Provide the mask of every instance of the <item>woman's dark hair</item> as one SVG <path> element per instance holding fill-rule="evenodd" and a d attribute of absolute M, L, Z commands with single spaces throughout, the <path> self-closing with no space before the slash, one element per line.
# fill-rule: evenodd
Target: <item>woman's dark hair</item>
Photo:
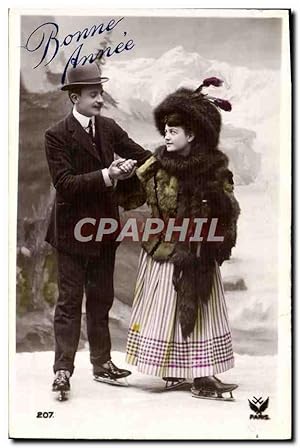
<path fill-rule="evenodd" d="M 178 127 L 182 127 L 184 130 L 186 134 L 194 133 L 190 123 L 188 123 L 180 113 L 171 113 L 173 114 L 166 115 L 164 120 L 164 124 L 170 126 Z"/>

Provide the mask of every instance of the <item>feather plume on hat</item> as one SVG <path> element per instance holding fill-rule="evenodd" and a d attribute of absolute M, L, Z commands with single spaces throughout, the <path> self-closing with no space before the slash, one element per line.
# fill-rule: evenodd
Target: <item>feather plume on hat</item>
<path fill-rule="evenodd" d="M 231 103 L 229 101 L 219 98 L 207 95 L 202 93 L 202 88 L 212 86 L 217 87 L 222 86 L 223 82 L 224 81 L 216 77 L 209 77 L 211 78 L 206 78 L 198 88 L 194 91 L 192 96 L 195 98 L 202 97 L 202 99 L 206 99 L 210 101 L 216 106 L 225 111 L 231 111 L 232 109 Z"/>

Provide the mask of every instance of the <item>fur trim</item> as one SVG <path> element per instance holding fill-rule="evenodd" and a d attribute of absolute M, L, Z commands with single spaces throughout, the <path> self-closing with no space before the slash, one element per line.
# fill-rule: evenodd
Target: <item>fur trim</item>
<path fill-rule="evenodd" d="M 173 284 L 178 294 L 179 315 L 183 336 L 187 337 L 193 330 L 197 315 L 199 302 L 208 302 L 211 293 L 216 260 L 219 264 L 230 257 L 231 251 L 236 241 L 236 224 L 240 212 L 239 205 L 233 194 L 233 177 L 231 172 L 228 168 L 228 158 L 224 153 L 218 150 L 202 153 L 199 145 L 195 145 L 189 157 L 185 158 L 170 154 L 162 146 L 157 149 L 154 156 L 148 159 L 137 171 L 137 175 L 141 181 L 154 217 L 160 217 L 166 221 L 171 217 L 179 218 L 188 217 L 192 218 L 199 217 L 218 218 L 224 237 L 224 242 L 218 243 L 200 242 L 200 256 L 197 256 L 197 243 L 181 242 L 164 242 L 157 236 L 141 245 L 155 260 L 163 262 L 169 261 L 174 264 Z"/>
<path fill-rule="evenodd" d="M 161 165 L 167 172 L 180 178 L 183 178 L 186 183 L 190 178 L 193 183 L 200 175 L 212 176 L 212 172 L 220 179 L 224 173 L 228 166 L 229 162 L 227 155 L 218 149 L 210 152 L 202 152 L 199 143 L 192 146 L 190 155 L 186 157 L 179 156 L 175 153 L 170 153 L 167 151 L 165 146 L 158 147 L 154 154 Z"/>
<path fill-rule="evenodd" d="M 114 193 L 115 199 L 116 197 L 117 204 L 124 208 L 124 210 L 129 210 L 137 208 L 141 206 L 145 203 L 147 198 L 146 193 L 144 189 L 142 184 L 136 175 L 128 179 L 124 180 L 118 182 Z"/>
<path fill-rule="evenodd" d="M 194 146 L 192 154 L 187 158 L 170 155 L 163 146 L 157 149 L 156 155 L 165 173 L 174 176 L 178 179 L 177 211 L 175 216 L 179 218 L 188 217 L 199 217 L 218 218 L 218 223 L 224 236 L 224 243 L 210 243 L 205 241 L 201 243 L 200 256 L 196 257 L 197 243 L 176 242 L 170 260 L 174 265 L 173 283 L 178 295 L 178 301 L 180 320 L 183 335 L 185 338 L 192 332 L 197 316 L 199 302 L 206 303 L 210 298 L 215 270 L 215 261 L 221 263 L 230 257 L 232 248 L 236 242 L 236 224 L 240 211 L 238 203 L 233 194 L 233 176 L 228 167 L 228 157 L 222 152 L 218 150 L 204 153 L 199 151 L 199 147 Z M 159 198 L 163 192 L 159 190 Z M 164 192 L 168 197 L 168 191 Z"/>

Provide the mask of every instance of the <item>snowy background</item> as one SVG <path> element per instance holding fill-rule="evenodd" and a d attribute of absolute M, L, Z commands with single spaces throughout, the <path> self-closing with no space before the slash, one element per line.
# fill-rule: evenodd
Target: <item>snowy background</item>
<path fill-rule="evenodd" d="M 238 229 L 238 241 L 231 260 L 223 264 L 222 269 L 236 358 L 236 369 L 224 374 L 224 378 L 241 384 L 236 393 L 238 403 L 218 403 L 206 402 L 194 399 L 185 391 L 167 395 L 181 404 L 189 422 L 170 433 L 167 428 L 149 421 L 149 434 L 164 437 L 200 438 L 211 432 L 202 413 L 200 426 L 192 425 L 201 409 L 211 409 L 222 426 L 223 408 L 242 422 L 239 431 L 234 422 L 227 438 L 239 438 L 238 433 L 250 438 L 270 436 L 276 425 L 275 413 L 270 432 L 265 426 L 249 424 L 249 409 L 247 399 L 255 395 L 270 396 L 276 408 L 278 280 L 279 148 L 280 82 L 280 19 L 196 19 L 124 18 L 124 27 L 111 34 L 110 39 L 119 42 L 125 29 L 137 46 L 130 52 L 110 58 L 103 67 L 103 74 L 111 79 L 106 85 L 107 99 L 103 115 L 111 116 L 141 145 L 152 150 L 162 141 L 153 124 L 152 110 L 167 94 L 182 86 L 196 88 L 205 77 L 216 76 L 224 80 L 224 86 L 209 92 L 232 102 L 233 110 L 229 113 L 224 112 L 220 148 L 229 155 L 236 185 L 235 193 L 242 209 Z M 43 244 L 44 221 L 51 203 L 50 180 L 44 155 L 43 136 L 45 129 L 71 110 L 68 101 L 57 88 L 66 59 L 72 50 L 71 45 L 46 67 L 33 68 L 40 56 L 21 49 L 20 149 L 19 158 L 17 324 L 17 347 L 15 387 L 19 398 L 14 402 L 17 418 L 24 417 L 22 431 L 34 423 L 30 412 L 49 405 L 61 412 L 50 393 L 53 340 L 52 322 L 53 308 L 57 294 L 53 256 Z M 156 392 L 163 386 L 159 380 L 136 374 L 132 376 L 133 388 L 118 390 L 96 384 L 106 405 L 100 408 L 113 411 L 119 399 L 133 419 L 126 432 L 127 417 L 120 414 L 119 426 L 103 425 L 98 434 L 130 437 L 135 426 L 135 438 L 147 438 L 140 419 L 151 416 L 150 408 L 160 409 L 158 418 L 172 418 L 168 413 L 170 401 Z M 111 314 L 111 328 L 115 357 L 122 365 L 139 250 L 138 244 L 124 243 L 118 250 L 115 277 L 115 301 Z M 85 331 L 83 327 L 78 363 L 78 372 L 74 377 L 74 405 L 66 404 L 68 412 L 72 412 L 73 422 L 67 433 L 73 438 L 86 430 L 86 422 L 79 422 L 75 415 L 79 408 L 88 412 L 96 390 L 90 376 Z M 26 39 L 32 30 L 45 21 L 55 21 L 60 24 L 61 36 L 103 21 L 84 17 L 23 17 L 21 39 Z M 86 45 L 86 52 L 93 51 L 98 44 L 95 39 Z M 147 209 L 143 206 L 132 215 L 147 216 Z M 26 377 L 27 369 L 38 367 L 34 376 Z M 42 394 L 31 394 L 36 380 Z M 84 407 L 79 397 L 83 391 L 87 391 Z M 53 432 L 61 423 L 53 421 Z"/>

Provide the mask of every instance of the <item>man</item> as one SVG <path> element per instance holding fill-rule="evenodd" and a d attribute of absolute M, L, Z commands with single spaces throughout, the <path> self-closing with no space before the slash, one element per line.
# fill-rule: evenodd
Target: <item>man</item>
<path fill-rule="evenodd" d="M 103 104 L 103 83 L 109 79 L 101 77 L 97 64 L 86 64 L 69 70 L 66 84 L 62 87 L 62 91 L 67 91 L 73 104 L 73 110 L 67 117 L 46 131 L 45 138 L 46 154 L 50 172 L 56 192 L 56 199 L 52 212 L 46 239 L 57 251 L 59 295 L 54 317 L 55 353 L 53 391 L 64 393 L 70 389 L 70 379 L 74 370 L 74 361 L 80 337 L 82 299 L 85 291 L 86 305 L 87 331 L 90 350 L 90 360 L 93 366 L 94 379 L 101 381 L 114 382 L 131 374 L 128 370 L 120 369 L 112 362 L 110 353 L 111 343 L 108 325 L 108 314 L 114 298 L 113 279 L 116 245 L 113 240 L 101 241 L 95 240 L 95 224 L 102 218 L 111 218 L 118 219 L 118 208 L 114 188 L 116 183 L 133 175 L 136 166 L 141 165 L 151 154 L 132 141 L 125 132 L 111 119 L 99 115 Z M 78 238 L 78 223 L 87 217 L 90 223 L 80 227 L 80 235 L 84 238 Z M 123 158 L 114 160 L 114 152 Z"/>

